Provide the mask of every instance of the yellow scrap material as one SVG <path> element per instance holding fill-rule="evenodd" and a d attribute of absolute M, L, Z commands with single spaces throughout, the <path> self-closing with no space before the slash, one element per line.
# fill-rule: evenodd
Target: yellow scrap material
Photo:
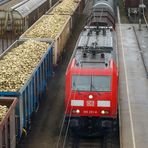
<path fill-rule="evenodd" d="M 32 73 L 34 69 L 38 64 L 40 60 L 44 54 L 46 52 L 49 45 L 48 43 L 42 42 L 29 40 L 27 41 L 15 48 L 11 49 L 11 51 L 7 52 L 7 54 L 3 56 L 0 60 L 0 91 L 3 92 L 15 92 L 19 90 L 24 84 L 27 79 L 29 78 Z"/>
<path fill-rule="evenodd" d="M 27 38 L 52 38 L 54 39 L 58 34 L 62 28 L 69 16 L 65 15 L 61 15 L 56 14 L 52 15 L 47 15 L 43 17 L 41 17 L 43 18 L 29 30 L 24 34 L 24 37 Z"/>
<path fill-rule="evenodd" d="M 4 105 L 0 105 L 0 123 L 5 116 L 8 110 L 8 107 Z"/>
<path fill-rule="evenodd" d="M 72 14 L 73 13 L 75 9 L 78 4 L 79 3 L 73 0 L 65 0 L 60 3 L 54 8 L 53 9 L 51 13 L 64 14 Z"/>

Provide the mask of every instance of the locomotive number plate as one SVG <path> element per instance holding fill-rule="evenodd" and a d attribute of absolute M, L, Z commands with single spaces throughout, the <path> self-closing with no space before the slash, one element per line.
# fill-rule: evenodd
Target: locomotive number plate
<path fill-rule="evenodd" d="M 94 106 L 95 102 L 94 104 L 94 101 L 90 100 L 86 102 L 87 107 L 88 106 L 92 106 L 90 107 Z"/>

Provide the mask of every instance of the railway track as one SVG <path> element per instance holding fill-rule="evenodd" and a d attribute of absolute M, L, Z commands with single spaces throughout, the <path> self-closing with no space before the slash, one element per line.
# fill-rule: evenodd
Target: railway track
<path fill-rule="evenodd" d="M 147 30 L 148 30 L 148 22 L 145 14 L 143 13 L 144 22 L 145 22 Z"/>
<path fill-rule="evenodd" d="M 117 132 L 113 132 L 111 133 L 105 135 L 107 136 L 93 137 L 86 137 L 72 136 L 68 136 L 65 146 L 62 147 L 65 148 L 119 148 L 119 143 L 117 142 L 118 136 Z"/>
<path fill-rule="evenodd" d="M 70 137 L 67 142 L 66 145 L 66 147 L 64 148 L 104 148 L 103 145 L 104 145 L 104 141 L 103 137 L 97 138 L 91 138 L 93 139 L 87 138 L 74 137 Z"/>
<path fill-rule="evenodd" d="M 69 126 L 65 127 L 67 126 L 62 127 L 62 130 L 60 136 L 59 134 L 59 139 L 56 144 L 56 148 L 120 148 L 119 137 L 119 123 L 116 124 L 118 125 L 112 126 L 114 127 L 108 129 L 105 131 L 104 132 L 102 136 L 81 136 L 77 133 L 75 133 L 72 129 L 71 131 Z"/>
<path fill-rule="evenodd" d="M 74 137 L 70 137 L 67 141 L 65 148 L 104 148 L 103 144 L 104 146 L 104 141 L 103 137 L 97 138 L 93 138 L 89 139 L 91 138 L 86 138 Z"/>

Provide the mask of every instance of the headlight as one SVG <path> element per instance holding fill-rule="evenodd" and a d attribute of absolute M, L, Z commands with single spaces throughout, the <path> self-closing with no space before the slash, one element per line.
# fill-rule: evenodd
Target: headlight
<path fill-rule="evenodd" d="M 77 108 L 76 113 L 79 114 L 80 112 L 79 108 L 78 110 Z"/>
<path fill-rule="evenodd" d="M 102 110 L 101 113 L 102 114 L 104 115 L 105 114 L 105 110 Z"/>
<path fill-rule="evenodd" d="M 89 99 L 93 99 L 93 95 L 89 95 L 88 97 Z"/>
<path fill-rule="evenodd" d="M 80 110 L 78 109 L 74 110 L 72 110 L 72 113 L 76 113 L 79 114 L 80 112 Z"/>
<path fill-rule="evenodd" d="M 101 114 L 103 115 L 107 114 L 105 115 L 109 114 L 109 111 L 105 110 L 101 110 Z"/>

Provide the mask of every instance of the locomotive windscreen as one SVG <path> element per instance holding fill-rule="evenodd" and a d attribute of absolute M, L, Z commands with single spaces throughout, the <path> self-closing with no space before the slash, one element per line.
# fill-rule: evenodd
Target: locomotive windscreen
<path fill-rule="evenodd" d="M 94 76 L 78 75 L 73 75 L 72 78 L 72 90 L 81 91 L 93 91 L 102 92 L 111 91 L 111 77 L 109 76 Z"/>

